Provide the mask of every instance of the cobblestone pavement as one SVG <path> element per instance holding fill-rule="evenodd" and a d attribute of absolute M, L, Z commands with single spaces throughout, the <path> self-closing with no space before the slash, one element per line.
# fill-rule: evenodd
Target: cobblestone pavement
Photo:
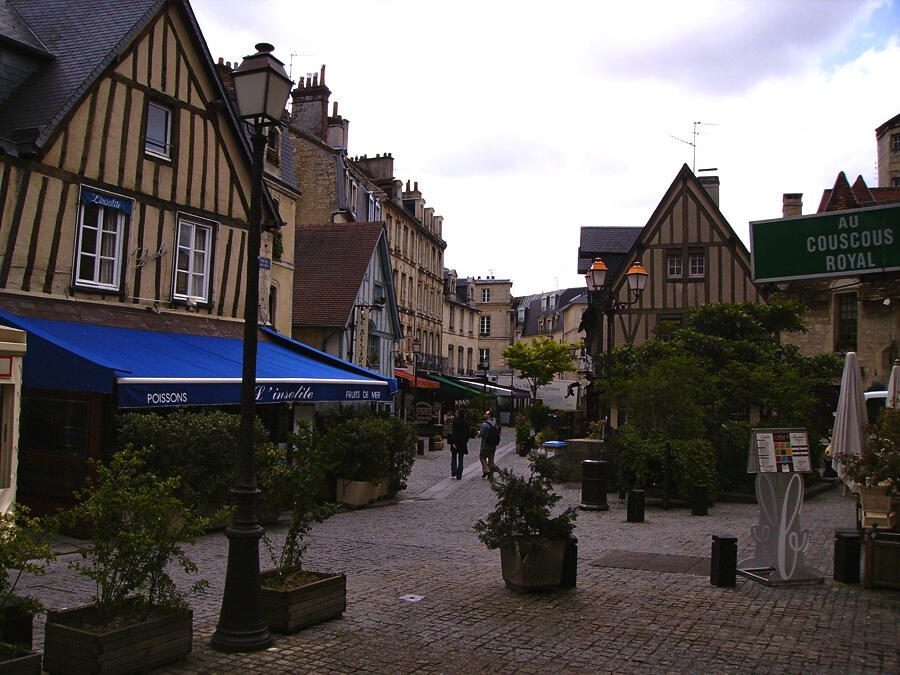
<path fill-rule="evenodd" d="M 731 533 L 739 538 L 739 557 L 750 555 L 750 527 L 758 516 L 755 504 L 715 504 L 708 517 L 693 517 L 688 510 L 648 508 L 645 523 L 626 523 L 624 506 L 611 494 L 609 512 L 581 512 L 577 522 L 579 549 L 577 589 L 525 596 L 505 589 L 497 552 L 485 549 L 472 530 L 473 523 L 489 511 L 494 500 L 477 464 L 477 453 L 470 454 L 462 481 L 449 478 L 449 450 L 417 458 L 407 490 L 393 503 L 342 513 L 314 528 L 306 564 L 308 568 L 347 573 L 347 609 L 342 619 L 327 622 L 290 636 L 276 636 L 272 649 L 231 656 L 213 651 L 207 645 L 218 618 L 226 555 L 226 539 L 221 532 L 204 537 L 192 551 L 211 587 L 204 596 L 194 599 L 195 639 L 191 657 L 160 672 L 185 673 L 265 672 L 270 673 L 416 673 L 779 672 L 802 673 L 900 672 L 900 593 L 837 583 L 831 579 L 834 528 L 853 525 L 853 504 L 833 490 L 806 503 L 801 519 L 813 535 L 806 559 L 826 574 L 824 585 L 774 589 L 739 577 L 736 589 L 713 588 L 705 576 L 600 567 L 602 552 L 613 550 L 708 556 L 712 534 Z M 48 607 L 76 606 L 88 600 L 92 587 L 64 567 L 73 556 L 64 554 L 47 575 L 27 582 Z M 522 471 L 527 461 L 512 452 L 512 430 L 506 430 L 497 463 Z M 580 502 L 580 485 L 560 486 L 566 505 Z M 275 537 L 285 530 L 283 524 L 268 528 Z M 37 625 L 37 644 L 43 641 L 43 626 Z M 407 595 L 422 596 L 418 602 L 402 600 Z"/>

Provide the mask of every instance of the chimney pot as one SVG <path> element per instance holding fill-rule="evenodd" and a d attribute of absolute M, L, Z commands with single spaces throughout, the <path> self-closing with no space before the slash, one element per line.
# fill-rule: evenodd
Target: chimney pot
<path fill-rule="evenodd" d="M 802 193 L 783 193 L 783 200 L 782 217 L 787 218 L 789 217 L 802 216 Z"/>

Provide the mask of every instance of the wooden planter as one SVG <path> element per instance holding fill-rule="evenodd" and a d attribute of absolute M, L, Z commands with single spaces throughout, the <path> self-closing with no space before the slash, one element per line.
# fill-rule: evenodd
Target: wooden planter
<path fill-rule="evenodd" d="M 546 589 L 560 586 L 563 574 L 566 540 L 551 541 L 547 547 L 539 548 L 520 538 L 514 538 L 500 546 L 503 579 L 508 588 L 520 592 Z"/>
<path fill-rule="evenodd" d="M 368 481 L 354 481 L 337 478 L 337 501 L 345 505 L 353 507 L 358 507 L 363 506 L 373 501 L 377 498 L 377 487 L 375 483 Z"/>
<path fill-rule="evenodd" d="M 0 644 L 0 673 L 15 675 L 40 675 L 42 671 L 42 661 L 41 654 L 24 648 L 11 646 L 6 644 Z"/>
<path fill-rule="evenodd" d="M 881 587 L 900 589 L 900 533 L 881 532 L 877 530 L 865 533 L 865 545 L 863 584 L 864 588 Z"/>
<path fill-rule="evenodd" d="M 299 587 L 283 590 L 267 587 L 266 580 L 276 576 L 274 570 L 261 574 L 261 599 L 263 612 L 271 631 L 285 634 L 295 632 L 305 627 L 331 619 L 340 617 L 346 608 L 346 575 L 340 574 L 306 572 L 319 578 Z"/>
<path fill-rule="evenodd" d="M 191 610 L 153 615 L 140 622 L 123 622 L 123 626 L 98 630 L 91 627 L 98 620 L 97 608 L 92 605 L 79 608 L 48 612 L 45 629 L 44 670 L 50 673 L 125 673 L 142 672 L 182 658 L 191 653 L 193 636 Z"/>
<path fill-rule="evenodd" d="M 13 596 L 9 598 L 8 603 L 2 610 L 2 624 L 0 624 L 0 634 L 5 643 L 30 649 L 32 645 L 33 621 L 33 612 L 22 604 L 22 600 Z"/>

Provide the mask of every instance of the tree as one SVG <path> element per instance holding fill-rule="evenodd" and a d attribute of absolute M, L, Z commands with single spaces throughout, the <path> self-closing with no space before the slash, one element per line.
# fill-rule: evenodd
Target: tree
<path fill-rule="evenodd" d="M 812 442 L 827 435 L 834 403 L 829 400 L 834 377 L 840 372 L 840 363 L 831 354 L 804 357 L 795 346 L 782 344 L 779 336 L 784 332 L 803 331 L 803 307 L 795 302 L 765 304 L 708 304 L 687 312 L 684 325 L 667 331 L 663 339 L 650 340 L 637 347 L 623 347 L 614 352 L 613 377 L 603 381 L 603 397 L 616 403 L 628 421 L 626 432 L 654 442 L 657 447 L 665 440 L 702 440 L 715 450 L 717 477 L 720 487 L 746 484 L 746 456 L 749 445 L 751 409 L 760 410 L 760 426 L 807 427 Z"/>
<path fill-rule="evenodd" d="M 548 337 L 540 337 L 532 341 L 515 343 L 503 350 L 502 354 L 511 368 L 519 371 L 519 377 L 528 381 L 533 401 L 537 397 L 537 390 L 542 386 L 550 383 L 555 375 L 574 369 L 568 346 L 556 342 Z"/>

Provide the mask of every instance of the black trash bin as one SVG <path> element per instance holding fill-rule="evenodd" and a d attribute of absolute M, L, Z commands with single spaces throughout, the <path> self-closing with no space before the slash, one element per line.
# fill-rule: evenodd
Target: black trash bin
<path fill-rule="evenodd" d="M 856 584 L 860 582 L 861 533 L 856 529 L 836 529 L 834 547 L 834 566 L 833 577 L 835 581 L 851 584 Z"/>
<path fill-rule="evenodd" d="M 712 536 L 712 544 L 710 564 L 710 584 L 719 587 L 735 587 L 737 570 L 737 537 L 729 534 Z"/>
<path fill-rule="evenodd" d="M 627 496 L 627 522 L 644 522 L 645 504 L 645 495 L 644 490 L 633 489 L 628 491 Z"/>
<path fill-rule="evenodd" d="M 584 510 L 608 510 L 609 506 L 607 502 L 607 462 L 602 460 L 594 460 L 586 459 L 581 462 L 582 474 L 582 498 L 579 507 Z"/>

